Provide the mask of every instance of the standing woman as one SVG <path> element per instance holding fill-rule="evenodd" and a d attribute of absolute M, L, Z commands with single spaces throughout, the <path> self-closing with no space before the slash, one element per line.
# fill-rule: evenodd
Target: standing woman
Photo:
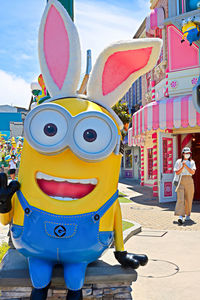
<path fill-rule="evenodd" d="M 190 216 L 192 208 L 192 204 L 194 195 L 194 184 L 192 176 L 195 174 L 196 167 L 195 163 L 191 158 L 191 151 L 189 147 L 185 147 L 182 151 L 182 159 L 178 159 L 175 164 L 174 169 L 176 175 L 179 175 L 179 184 L 177 188 L 177 201 L 175 211 L 175 215 L 178 216 L 178 222 L 179 224 L 183 224 L 184 220 L 184 216 L 186 221 L 190 220 Z"/>
<path fill-rule="evenodd" d="M 9 163 L 9 167 L 10 175 L 12 180 L 15 180 L 16 167 L 16 163 L 17 163 L 15 159 L 15 155 L 13 155 L 12 154 L 11 159 Z"/>

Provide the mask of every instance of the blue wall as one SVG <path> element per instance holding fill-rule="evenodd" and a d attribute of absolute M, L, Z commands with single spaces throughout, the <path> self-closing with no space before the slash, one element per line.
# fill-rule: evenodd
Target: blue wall
<path fill-rule="evenodd" d="M 10 124 L 11 120 L 13 122 L 22 122 L 21 114 L 19 113 L 12 113 L 0 112 L 0 132 L 5 131 L 10 131 Z"/>
<path fill-rule="evenodd" d="M 197 8 L 197 3 L 200 2 L 199 0 L 188 0 L 186 1 L 187 5 L 186 3 L 187 7 L 187 11 L 196 10 Z"/>

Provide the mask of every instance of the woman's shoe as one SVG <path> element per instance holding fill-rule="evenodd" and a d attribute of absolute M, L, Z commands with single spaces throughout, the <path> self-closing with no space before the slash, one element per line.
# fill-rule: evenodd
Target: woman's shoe
<path fill-rule="evenodd" d="M 183 222 L 183 217 L 181 216 L 179 216 L 178 221 L 179 225 L 182 225 L 184 221 Z"/>
<path fill-rule="evenodd" d="M 187 221 L 191 220 L 190 217 L 191 216 L 186 216 L 185 219 L 185 221 Z"/>

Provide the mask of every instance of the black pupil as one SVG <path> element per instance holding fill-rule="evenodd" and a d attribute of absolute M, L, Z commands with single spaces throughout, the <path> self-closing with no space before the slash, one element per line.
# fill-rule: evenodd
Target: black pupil
<path fill-rule="evenodd" d="M 91 129 L 87 129 L 83 134 L 84 139 L 88 142 L 92 142 L 96 140 L 97 136 L 97 134 L 95 130 Z"/>
<path fill-rule="evenodd" d="M 45 125 L 44 130 L 45 135 L 49 136 L 50 137 L 55 136 L 57 132 L 57 127 L 56 125 L 52 123 L 49 123 Z"/>

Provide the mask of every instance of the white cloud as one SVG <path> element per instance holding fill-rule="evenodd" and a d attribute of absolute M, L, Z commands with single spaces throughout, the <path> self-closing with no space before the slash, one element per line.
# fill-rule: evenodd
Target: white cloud
<path fill-rule="evenodd" d="M 97 57 L 103 49 L 112 43 L 120 40 L 124 40 L 131 39 L 143 20 L 141 16 L 134 17 L 134 5 L 132 12 L 126 9 L 100 1 L 100 2 L 88 0 L 84 2 L 80 0 L 77 4 L 75 8 L 76 15 L 75 16 L 75 22 L 78 29 L 82 47 L 83 71 L 85 71 L 86 49 L 92 49 L 92 53 L 93 63 L 95 62 Z"/>
<path fill-rule="evenodd" d="M 10 74 L 2 70 L 0 70 L 0 105 L 6 104 L 28 108 L 31 98 L 31 93 L 30 84 L 20 77 L 18 77 L 12 74 Z"/>

